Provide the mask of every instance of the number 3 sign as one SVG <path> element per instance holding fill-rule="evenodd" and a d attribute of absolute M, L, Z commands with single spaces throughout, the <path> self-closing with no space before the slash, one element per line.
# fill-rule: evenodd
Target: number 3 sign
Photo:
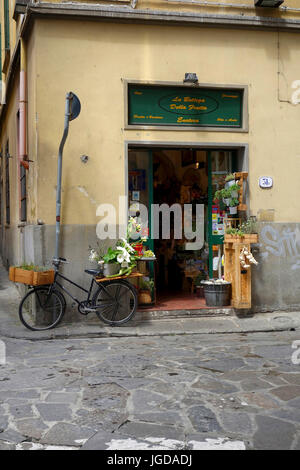
<path fill-rule="evenodd" d="M 273 185 L 273 179 L 270 177 L 263 176 L 265 177 L 259 177 L 259 186 L 262 188 L 271 188 Z"/>

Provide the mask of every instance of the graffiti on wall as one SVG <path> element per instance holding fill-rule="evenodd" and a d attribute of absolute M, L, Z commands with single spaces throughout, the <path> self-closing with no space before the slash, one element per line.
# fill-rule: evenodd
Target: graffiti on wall
<path fill-rule="evenodd" d="M 300 226 L 293 230 L 290 228 L 283 228 L 282 230 L 278 229 L 271 225 L 266 225 L 262 227 L 260 234 L 261 250 L 261 257 L 266 258 L 270 255 L 278 257 L 287 258 L 291 258 L 291 269 L 293 270 L 300 269 Z"/>

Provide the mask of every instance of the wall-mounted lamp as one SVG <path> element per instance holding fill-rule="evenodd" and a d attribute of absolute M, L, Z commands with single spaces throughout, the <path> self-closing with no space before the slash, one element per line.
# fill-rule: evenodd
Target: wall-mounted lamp
<path fill-rule="evenodd" d="M 196 73 L 185 73 L 185 77 L 183 81 L 185 83 L 198 83 L 198 78 Z"/>
<path fill-rule="evenodd" d="M 280 6 L 284 1 L 285 0 L 255 0 L 255 7 L 270 7 L 275 8 Z"/>

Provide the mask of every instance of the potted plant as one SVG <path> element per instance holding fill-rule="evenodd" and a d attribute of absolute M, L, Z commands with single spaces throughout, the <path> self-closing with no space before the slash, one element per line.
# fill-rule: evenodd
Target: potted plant
<path fill-rule="evenodd" d="M 230 188 L 224 188 L 222 191 L 222 195 L 223 201 L 226 206 L 229 206 L 230 204 L 231 192 Z"/>
<path fill-rule="evenodd" d="M 238 199 L 234 198 L 230 200 L 229 208 L 231 216 L 232 215 L 237 214 L 237 207 L 239 204 L 239 203 Z"/>
<path fill-rule="evenodd" d="M 225 188 L 228 188 L 234 184 L 235 184 L 235 174 L 233 173 L 230 174 L 225 177 Z"/>
<path fill-rule="evenodd" d="M 147 241 L 147 237 L 141 237 L 136 241 L 130 241 L 130 236 L 132 235 L 133 231 L 140 232 L 141 228 L 139 224 L 135 223 L 135 218 L 131 217 L 128 224 L 126 238 L 121 238 L 115 245 L 108 248 L 104 255 L 99 249 L 90 249 L 90 255 L 89 257 L 90 261 L 97 261 L 98 264 L 103 264 L 103 273 L 105 277 L 111 277 L 129 275 L 133 270 L 136 267 L 137 261 L 141 256 L 136 249 L 136 246 L 140 244 L 143 245 Z"/>
<path fill-rule="evenodd" d="M 256 225 L 256 221 L 252 217 L 243 222 L 240 226 L 236 228 L 232 227 L 227 227 L 225 233 L 224 241 L 231 243 L 237 242 L 242 243 L 240 242 L 247 243 L 258 243 L 258 237 Z"/>
<path fill-rule="evenodd" d="M 244 236 L 244 232 L 238 228 L 228 227 L 226 230 L 224 240 L 226 242 L 240 242 L 242 237 Z"/>
<path fill-rule="evenodd" d="M 240 228 L 243 232 L 244 240 L 242 241 L 249 243 L 258 243 L 258 239 L 257 226 L 256 221 L 254 217 L 251 217 L 247 219 L 241 224 Z"/>
<path fill-rule="evenodd" d="M 9 268 L 9 279 L 13 282 L 15 282 L 33 286 L 44 285 L 48 285 L 54 282 L 54 269 L 49 269 L 32 264 L 24 264 L 20 266 L 14 266 Z"/>
<path fill-rule="evenodd" d="M 232 198 L 238 198 L 238 194 L 239 194 L 240 187 L 238 183 L 235 183 L 231 185 L 229 189 L 228 187 L 229 197 Z"/>
<path fill-rule="evenodd" d="M 138 298 L 139 304 L 148 304 L 152 303 L 152 295 L 154 287 L 154 280 L 150 279 L 144 277 L 140 283 L 139 293 Z"/>
<path fill-rule="evenodd" d="M 214 199 L 215 200 L 220 201 L 222 198 L 222 191 L 224 190 L 218 190 L 215 192 Z"/>

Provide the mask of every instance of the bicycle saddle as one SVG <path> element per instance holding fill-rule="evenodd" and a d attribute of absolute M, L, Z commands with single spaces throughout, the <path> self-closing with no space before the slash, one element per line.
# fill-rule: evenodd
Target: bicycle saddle
<path fill-rule="evenodd" d="M 96 269 L 86 269 L 85 272 L 86 273 L 90 275 L 96 276 L 100 274 L 101 271 Z"/>

